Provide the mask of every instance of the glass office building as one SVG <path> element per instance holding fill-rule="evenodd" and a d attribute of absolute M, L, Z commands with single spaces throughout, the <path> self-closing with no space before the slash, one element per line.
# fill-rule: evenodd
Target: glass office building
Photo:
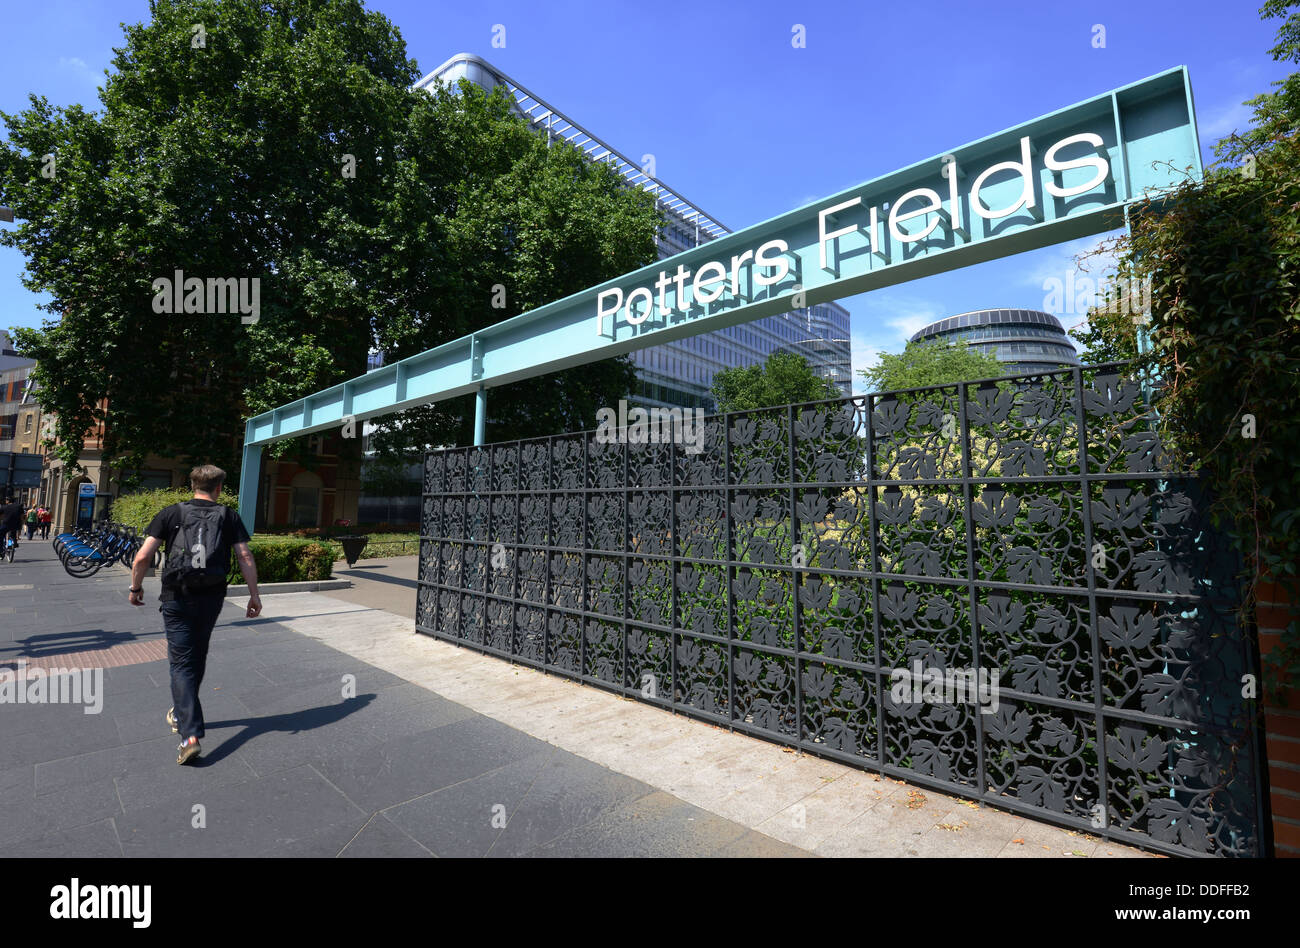
<path fill-rule="evenodd" d="M 1053 316 L 1045 312 L 1023 309 L 987 309 L 956 315 L 927 325 L 911 337 L 910 342 L 928 341 L 961 342 L 990 354 L 1006 365 L 1006 375 L 1046 371 L 1079 364 L 1077 352 L 1061 323 Z"/>
<path fill-rule="evenodd" d="M 852 385 L 848 311 L 836 303 L 827 303 L 636 351 L 630 354 L 639 378 L 636 401 L 647 405 L 715 408 L 710 391 L 714 375 L 722 369 L 761 364 L 775 351 L 789 351 L 804 357 L 818 374 L 836 384 L 844 395 L 851 395 Z M 465 78 L 488 90 L 503 85 L 514 99 L 516 112 L 554 141 L 562 141 L 582 150 L 589 160 L 609 162 L 627 181 L 652 193 L 667 219 L 657 243 L 660 260 L 730 233 L 726 227 L 630 160 L 479 57 L 460 53 L 417 82 L 417 88 Z"/>

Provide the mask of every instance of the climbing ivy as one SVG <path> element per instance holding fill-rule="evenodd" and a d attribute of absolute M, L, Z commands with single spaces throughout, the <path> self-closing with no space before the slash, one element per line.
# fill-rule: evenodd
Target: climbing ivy
<path fill-rule="evenodd" d="M 1138 367 L 1153 376 L 1162 439 L 1179 463 L 1197 471 L 1213 490 L 1212 519 L 1236 544 L 1245 561 L 1243 619 L 1255 608 L 1260 577 L 1269 577 L 1294 590 L 1300 558 L 1300 470 L 1295 453 L 1300 446 L 1300 297 L 1297 293 L 1297 271 L 1300 267 L 1300 126 L 1293 123 L 1266 139 L 1236 137 L 1218 149 L 1236 163 L 1212 167 L 1200 181 L 1190 179 L 1170 192 L 1139 203 L 1132 210 L 1130 231 L 1116 246 L 1121 273 L 1150 281 L 1149 347 L 1135 347 L 1139 320 L 1107 313 L 1090 324 L 1093 345 L 1137 355 Z M 1300 669 L 1300 617 L 1293 613 L 1279 648 L 1267 656 L 1269 690 L 1275 695 Z M 1277 103 L 1271 101 L 1269 116 L 1276 130 Z"/>

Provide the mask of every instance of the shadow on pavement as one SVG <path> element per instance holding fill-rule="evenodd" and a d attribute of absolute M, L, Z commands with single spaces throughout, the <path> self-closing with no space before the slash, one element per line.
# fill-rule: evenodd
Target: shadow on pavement
<path fill-rule="evenodd" d="M 352 615 L 359 611 L 355 608 L 319 613 L 295 613 L 284 615 L 269 613 L 265 604 L 267 600 L 264 599 L 263 614 L 254 619 L 242 618 L 223 622 L 214 631 L 214 636 L 222 627 L 238 628 L 281 623 L 287 620 L 336 615 Z"/>
<path fill-rule="evenodd" d="M 99 629 L 34 635 L 14 640 L 15 644 L 23 646 L 17 657 L 24 658 L 46 657 L 72 652 L 106 649 L 116 645 L 141 639 L 143 637 L 135 633 L 116 631 L 111 632 Z M 1 648 L 0 652 L 10 651 Z"/>
<path fill-rule="evenodd" d="M 206 729 L 243 726 L 243 730 L 209 751 L 205 748 L 203 754 L 191 766 L 211 766 L 233 753 L 254 737 L 271 732 L 280 732 L 295 734 L 335 723 L 365 707 L 378 697 L 374 692 L 346 699 L 337 704 L 274 715 L 251 718 L 206 722 Z"/>
<path fill-rule="evenodd" d="M 398 585 L 408 588 L 415 589 L 419 587 L 417 581 L 376 574 L 371 572 L 370 568 L 355 568 L 343 571 L 339 578 L 348 578 L 353 575 L 373 581 Z"/>

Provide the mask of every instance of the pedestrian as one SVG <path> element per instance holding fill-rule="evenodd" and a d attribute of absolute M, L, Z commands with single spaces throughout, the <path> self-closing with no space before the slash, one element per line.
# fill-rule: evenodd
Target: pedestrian
<path fill-rule="evenodd" d="M 52 511 L 43 504 L 39 507 L 38 516 L 41 529 L 41 537 L 44 541 L 48 539 L 52 522 Z"/>
<path fill-rule="evenodd" d="M 12 496 L 6 496 L 4 503 L 0 508 L 0 554 L 4 551 L 6 538 L 11 537 L 16 548 L 19 538 L 23 515 L 23 508 L 21 504 L 16 503 Z"/>
<path fill-rule="evenodd" d="M 34 505 L 26 512 L 27 536 L 28 541 L 32 540 L 39 523 L 38 508 Z"/>
<path fill-rule="evenodd" d="M 214 465 L 204 464 L 193 469 L 189 477 L 194 499 L 166 507 L 155 516 L 146 530 L 147 536 L 132 566 L 129 600 L 135 606 L 143 605 L 142 581 L 160 545 L 166 544 L 161 581 L 160 606 L 167 640 L 173 707 L 166 714 L 166 721 L 182 738 L 176 763 L 183 765 L 200 754 L 199 740 L 205 736 L 204 718 L 199 697 L 212 631 L 224 603 L 232 549 L 250 594 L 246 617 L 257 618 L 262 607 L 257 585 L 256 566 L 249 547 L 249 536 L 236 511 L 217 502 L 226 473 Z"/>

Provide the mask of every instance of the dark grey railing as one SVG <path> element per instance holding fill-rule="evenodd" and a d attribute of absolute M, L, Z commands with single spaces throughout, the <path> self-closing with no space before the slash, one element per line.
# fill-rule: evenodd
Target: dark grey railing
<path fill-rule="evenodd" d="M 436 452 L 426 458 L 417 630 L 841 761 L 1146 848 L 1177 854 L 1259 855 L 1264 820 L 1254 702 L 1242 697 L 1244 676 L 1258 673 L 1252 634 L 1236 625 L 1237 559 L 1206 521 L 1204 492 L 1193 476 L 1170 469 L 1138 385 L 1117 366 L 1103 366 L 709 417 L 699 453 L 689 443 L 609 443 L 608 430 Z"/>

